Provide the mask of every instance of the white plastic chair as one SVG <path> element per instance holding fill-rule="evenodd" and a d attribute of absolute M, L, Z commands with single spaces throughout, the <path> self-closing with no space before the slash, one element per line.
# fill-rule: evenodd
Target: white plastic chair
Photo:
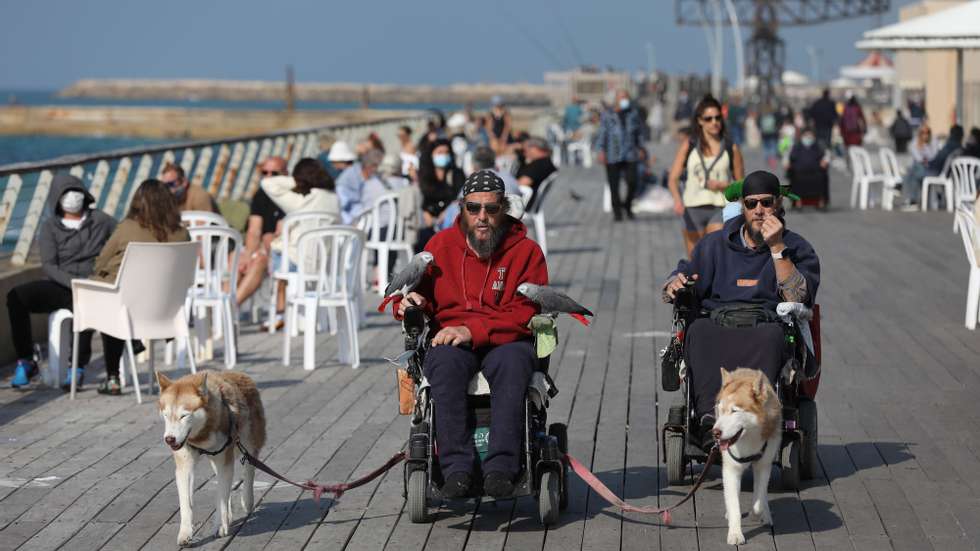
<path fill-rule="evenodd" d="M 291 213 L 282 219 L 280 239 L 282 244 L 282 254 L 278 265 L 269 264 L 273 281 L 271 287 L 269 309 L 268 328 L 269 334 L 274 334 L 276 330 L 275 316 L 278 285 L 280 281 L 285 282 L 288 287 L 296 278 L 296 273 L 289 270 L 290 262 L 289 253 L 291 240 L 291 235 L 296 235 L 306 230 L 330 226 L 336 222 L 335 215 L 324 211 L 306 211 Z"/>
<path fill-rule="evenodd" d="M 885 147 L 879 148 L 879 158 L 882 171 L 885 175 L 897 183 L 902 183 L 904 175 L 895 153 L 892 149 Z"/>
<path fill-rule="evenodd" d="M 378 294 L 383 297 L 388 284 L 389 272 L 396 266 L 389 266 L 389 253 L 403 254 L 406 263 L 410 260 L 413 254 L 413 244 L 408 242 L 405 237 L 405 219 L 400 207 L 399 192 L 390 192 L 381 195 L 376 199 L 371 209 L 372 213 L 366 233 L 368 237 L 364 247 L 370 251 L 376 251 L 378 258 Z M 361 269 L 366 275 L 367 269 L 368 254 L 363 254 L 361 260 Z M 383 228 L 387 228 L 383 237 L 381 232 Z"/>
<path fill-rule="evenodd" d="M 291 338 L 294 328 L 298 323 L 299 309 L 303 307 L 304 369 L 313 370 L 315 366 L 315 346 L 318 312 L 320 308 L 334 308 L 343 312 L 344 320 L 339 324 L 338 347 L 338 360 L 355 368 L 359 367 L 357 293 L 360 282 L 360 267 L 366 236 L 359 230 L 344 226 L 331 227 L 309 230 L 301 234 L 297 247 L 297 278 L 287 289 L 287 310 L 285 318 L 283 365 L 289 366 Z"/>
<path fill-rule="evenodd" d="M 927 176 L 923 178 L 921 196 L 921 211 L 928 211 L 929 193 L 930 186 L 939 186 L 943 189 L 946 202 L 947 212 L 954 212 L 955 207 L 953 199 L 954 197 L 954 192 L 951 171 L 951 164 L 959 154 L 955 153 L 947 157 L 940 175 L 936 176 Z M 956 230 L 956 224 L 954 219 L 954 234 Z"/>
<path fill-rule="evenodd" d="M 953 189 L 952 193 L 947 192 L 947 204 L 955 204 L 955 210 L 964 209 L 971 213 L 977 197 L 977 180 L 980 176 L 980 159 L 969 157 L 959 157 L 952 161 L 950 171 L 950 178 Z M 954 234 L 956 231 L 956 224 L 954 219 Z"/>
<path fill-rule="evenodd" d="M 970 211 L 963 209 L 958 209 L 955 214 L 956 224 L 959 228 L 970 267 L 970 273 L 968 285 L 965 320 L 965 326 L 971 330 L 975 330 L 980 314 L 980 259 L 977 255 L 977 243 L 980 238 L 977 234 L 977 223 Z"/>
<path fill-rule="evenodd" d="M 58 309 L 50 314 L 48 318 L 48 366 L 42 378 L 47 386 L 57 386 L 70 368 L 69 359 L 62 353 L 67 351 L 65 330 L 72 333 L 71 328 L 73 313 L 67 309 Z M 68 322 L 67 327 L 64 322 Z"/>
<path fill-rule="evenodd" d="M 207 211 L 183 211 L 181 214 L 181 220 L 187 227 L 210 226 L 228 227 L 229 225 L 225 219 L 219 214 Z"/>
<path fill-rule="evenodd" d="M 189 291 L 187 299 L 187 308 L 189 312 L 196 312 L 198 337 L 196 346 L 200 348 L 205 339 L 210 353 L 210 337 L 220 337 L 224 339 L 224 356 L 226 368 L 231 369 L 237 364 L 237 340 L 238 312 L 236 300 L 239 257 L 242 243 L 242 238 L 239 232 L 230 228 L 214 226 L 196 226 L 188 229 L 192 239 L 199 243 L 201 252 L 196 268 L 193 288 Z M 210 310 L 213 332 L 212 336 L 207 336 L 207 325 L 203 323 L 205 310 Z"/>
<path fill-rule="evenodd" d="M 75 397 L 75 385 L 80 333 L 90 328 L 125 341 L 128 360 L 138 403 L 142 403 L 140 387 L 135 359 L 131 341 L 137 338 L 148 341 L 150 382 L 149 387 L 152 393 L 154 387 L 155 371 L 153 360 L 153 340 L 176 338 L 182 339 L 190 350 L 189 333 L 184 307 L 186 295 L 193 282 L 198 254 L 198 244 L 193 242 L 178 243 L 129 243 L 116 282 L 110 283 L 84 279 L 72 279 L 74 327 L 74 335 L 71 380 L 71 399 Z M 188 354 L 192 374 L 197 371 L 192 353 Z"/>
<path fill-rule="evenodd" d="M 534 224 L 535 237 L 544 255 L 547 256 L 548 252 L 547 245 L 547 234 L 543 206 L 548 193 L 558 176 L 558 171 L 552 173 L 538 186 L 535 201 L 530 207 L 525 210 L 525 218 L 530 218 Z M 521 188 L 522 194 L 525 193 L 524 187 Z"/>
<path fill-rule="evenodd" d="M 865 211 L 868 207 L 871 184 L 882 184 L 882 209 L 892 211 L 894 199 L 897 194 L 897 187 L 900 182 L 884 174 L 875 174 L 872 166 L 870 154 L 863 147 L 853 146 L 848 149 L 853 173 L 850 208 L 858 207 Z"/>

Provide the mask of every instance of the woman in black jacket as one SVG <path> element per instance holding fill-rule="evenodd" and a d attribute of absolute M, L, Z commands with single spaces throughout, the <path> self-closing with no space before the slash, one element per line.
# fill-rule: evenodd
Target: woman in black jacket
<path fill-rule="evenodd" d="M 786 163 L 787 175 L 790 182 L 792 192 L 799 196 L 801 204 L 813 204 L 821 208 L 825 208 L 829 202 L 829 182 L 827 169 L 828 163 L 824 150 L 816 140 L 815 131 L 811 128 L 806 128 L 802 132 L 799 140 L 793 145 Z"/>
<path fill-rule="evenodd" d="M 435 228 L 441 224 L 445 210 L 458 196 L 465 179 L 463 171 L 457 167 L 455 158 L 449 140 L 442 138 L 425 145 L 420 149 L 419 185 L 422 196 L 423 226 L 420 230 L 416 250 L 420 251 L 436 232 Z"/>

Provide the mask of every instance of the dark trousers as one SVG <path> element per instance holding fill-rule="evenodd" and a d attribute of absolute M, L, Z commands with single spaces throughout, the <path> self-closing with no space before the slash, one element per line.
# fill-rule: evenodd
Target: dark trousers
<path fill-rule="evenodd" d="M 635 197 L 637 178 L 637 172 L 636 163 L 623 161 L 616 163 L 607 163 L 606 167 L 607 179 L 611 194 L 613 214 L 617 218 L 621 218 L 624 210 L 630 216 L 632 212 L 632 203 Z M 626 197 L 624 202 L 620 199 L 619 186 L 621 174 L 626 182 Z"/>
<path fill-rule="evenodd" d="M 774 384 L 783 366 L 784 334 L 782 326 L 777 323 L 766 323 L 753 328 L 730 328 L 718 326 L 708 318 L 697 319 L 689 328 L 685 340 L 685 358 L 694 395 L 695 411 L 698 418 L 708 413 L 712 413 L 721 384 L 721 368 L 731 371 L 740 367 L 762 370 Z"/>
<path fill-rule="evenodd" d="M 444 475 L 456 472 L 473 472 L 475 453 L 471 427 L 467 427 L 467 387 L 472 376 L 482 370 L 491 388 L 491 420 L 489 450 L 483 464 L 483 472 L 499 471 L 514 476 L 520 469 L 521 446 L 524 429 L 524 408 L 526 391 L 535 363 L 534 353 L 530 342 L 522 341 L 474 351 L 459 347 L 444 345 L 433 347 L 427 352 L 423 371 L 431 386 L 434 406 L 436 437 L 440 466 Z"/>
<path fill-rule="evenodd" d="M 30 360 L 33 356 L 33 340 L 30 313 L 50 313 L 60 309 L 72 310 L 72 290 L 50 280 L 37 280 L 14 287 L 7 293 L 7 305 L 13 343 L 18 359 Z M 91 356 L 91 345 L 92 331 L 85 331 L 80 335 L 79 346 L 79 366 L 83 367 L 89 363 Z"/>

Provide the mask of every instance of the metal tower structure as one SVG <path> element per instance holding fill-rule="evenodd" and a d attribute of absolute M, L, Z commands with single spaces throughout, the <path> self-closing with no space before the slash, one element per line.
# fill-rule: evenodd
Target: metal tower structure
<path fill-rule="evenodd" d="M 746 42 L 748 74 L 757 77 L 759 98 L 764 102 L 772 98 L 780 84 L 785 65 L 785 44 L 779 35 L 779 27 L 811 25 L 862 16 L 883 14 L 889 10 L 890 0 L 726 0 L 742 20 L 739 24 L 750 24 L 752 31 Z M 677 24 L 705 26 L 705 16 L 717 0 L 675 0 Z M 731 20 L 724 22 L 719 18 L 717 23 L 727 25 L 736 24 Z"/>

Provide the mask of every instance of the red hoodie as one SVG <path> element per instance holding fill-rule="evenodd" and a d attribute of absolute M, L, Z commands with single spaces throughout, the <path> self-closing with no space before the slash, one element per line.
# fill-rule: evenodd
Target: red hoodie
<path fill-rule="evenodd" d="M 431 239 L 425 249 L 433 254 L 434 260 L 427 275 L 416 291 L 427 299 L 426 311 L 435 322 L 436 330 L 446 327 L 465 326 L 471 332 L 473 348 L 501 345 L 523 339 L 531 335 L 527 325 L 533 315 L 538 314 L 538 307 L 524 297 L 516 294 L 517 285 L 526 282 L 542 285 L 548 284 L 547 267 L 543 253 L 537 243 L 527 238 L 527 229 L 520 221 L 512 220 L 512 225 L 498 248 L 489 259 L 481 260 L 469 247 L 459 221 L 452 227 L 440 232 Z M 397 298 L 393 309 L 398 310 Z"/>

